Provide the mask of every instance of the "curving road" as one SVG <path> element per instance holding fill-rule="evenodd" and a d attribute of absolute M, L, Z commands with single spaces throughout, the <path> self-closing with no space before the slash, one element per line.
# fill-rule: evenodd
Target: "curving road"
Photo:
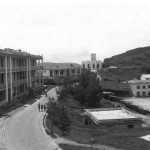
<path fill-rule="evenodd" d="M 44 95 L 40 100 L 35 102 L 35 103 L 30 106 L 29 106 L 24 110 L 18 113 L 10 119 L 9 123 L 7 124 L 5 133 L 6 145 L 6 149 L 9 150 L 53 150 L 55 149 L 56 150 L 56 145 L 49 139 L 45 133 L 43 126 L 43 120 L 44 112 L 39 112 L 38 109 L 38 102 L 43 103 L 47 100 L 46 99 Z M 50 91 L 49 94 L 53 94 L 53 90 Z"/>

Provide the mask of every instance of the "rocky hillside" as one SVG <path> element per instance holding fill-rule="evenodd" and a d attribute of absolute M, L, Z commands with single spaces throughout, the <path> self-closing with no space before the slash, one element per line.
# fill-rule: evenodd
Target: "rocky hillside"
<path fill-rule="evenodd" d="M 114 56 L 113 57 L 104 59 L 103 66 L 104 68 L 112 66 L 124 66 L 122 67 L 127 66 L 150 66 L 150 46 L 148 47 L 144 47 L 138 48 L 131 50 L 127 51 L 124 53 Z"/>

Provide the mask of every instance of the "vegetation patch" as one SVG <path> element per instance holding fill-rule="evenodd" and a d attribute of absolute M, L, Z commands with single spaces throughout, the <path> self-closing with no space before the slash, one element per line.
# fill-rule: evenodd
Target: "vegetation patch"
<path fill-rule="evenodd" d="M 102 89 L 99 82 L 96 80 L 96 76 L 95 74 L 91 74 L 88 72 L 84 72 L 81 76 L 77 85 L 73 83 L 70 79 L 67 78 L 62 85 L 62 86 L 58 92 L 58 101 L 53 108 L 54 112 L 54 132 L 60 137 L 64 137 L 72 140 L 82 144 L 102 144 L 111 146 L 119 148 L 126 150 L 140 150 L 144 148 L 144 150 L 149 150 L 150 144 L 150 142 L 148 142 L 142 139 L 139 138 L 141 137 L 150 134 L 149 128 L 135 129 L 123 129 L 123 131 L 112 131 L 111 129 L 105 130 L 99 129 L 93 126 L 85 126 L 82 122 L 79 113 L 83 111 L 83 109 L 88 108 L 97 108 L 110 107 L 114 107 L 110 101 L 109 100 L 105 100 L 102 96 Z M 49 106 L 48 111 L 48 115 L 50 116 L 50 108 Z M 60 128 L 59 124 L 60 125 L 64 125 L 64 129 Z M 70 130 L 66 130 L 65 134 L 63 134 L 63 130 L 67 129 L 66 128 Z M 62 119 L 64 115 L 65 120 L 60 119 L 61 117 Z M 50 127 L 49 123 L 46 127 Z M 64 111 L 66 113 L 61 113 Z M 49 120 L 51 118 L 49 117 L 48 117 Z"/>

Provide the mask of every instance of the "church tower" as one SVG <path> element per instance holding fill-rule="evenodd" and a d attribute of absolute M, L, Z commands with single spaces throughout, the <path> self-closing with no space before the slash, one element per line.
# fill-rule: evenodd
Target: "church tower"
<path fill-rule="evenodd" d="M 93 53 L 91 55 L 91 61 L 96 61 L 96 55 L 97 54 Z"/>

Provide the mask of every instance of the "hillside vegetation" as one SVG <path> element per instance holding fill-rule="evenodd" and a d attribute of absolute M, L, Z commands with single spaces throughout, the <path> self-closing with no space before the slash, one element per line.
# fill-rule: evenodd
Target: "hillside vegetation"
<path fill-rule="evenodd" d="M 108 68 L 100 70 L 99 69 L 99 73 L 102 79 L 101 84 L 102 87 L 104 91 L 106 90 L 114 92 L 116 91 L 118 96 L 131 96 L 129 85 L 126 82 L 133 79 L 140 79 L 141 75 L 146 72 L 143 72 L 141 67 L 136 67 L 132 68 L 126 67 L 127 68 L 123 67 L 125 68 L 120 68 L 112 69 Z"/>
<path fill-rule="evenodd" d="M 141 66 L 148 67 L 150 64 L 150 46 L 148 47 L 144 47 L 138 48 L 131 50 L 127 51 L 124 53 L 118 55 L 112 56 L 114 57 L 104 59 L 103 65 L 104 69 L 105 67 L 114 66 Z"/>

